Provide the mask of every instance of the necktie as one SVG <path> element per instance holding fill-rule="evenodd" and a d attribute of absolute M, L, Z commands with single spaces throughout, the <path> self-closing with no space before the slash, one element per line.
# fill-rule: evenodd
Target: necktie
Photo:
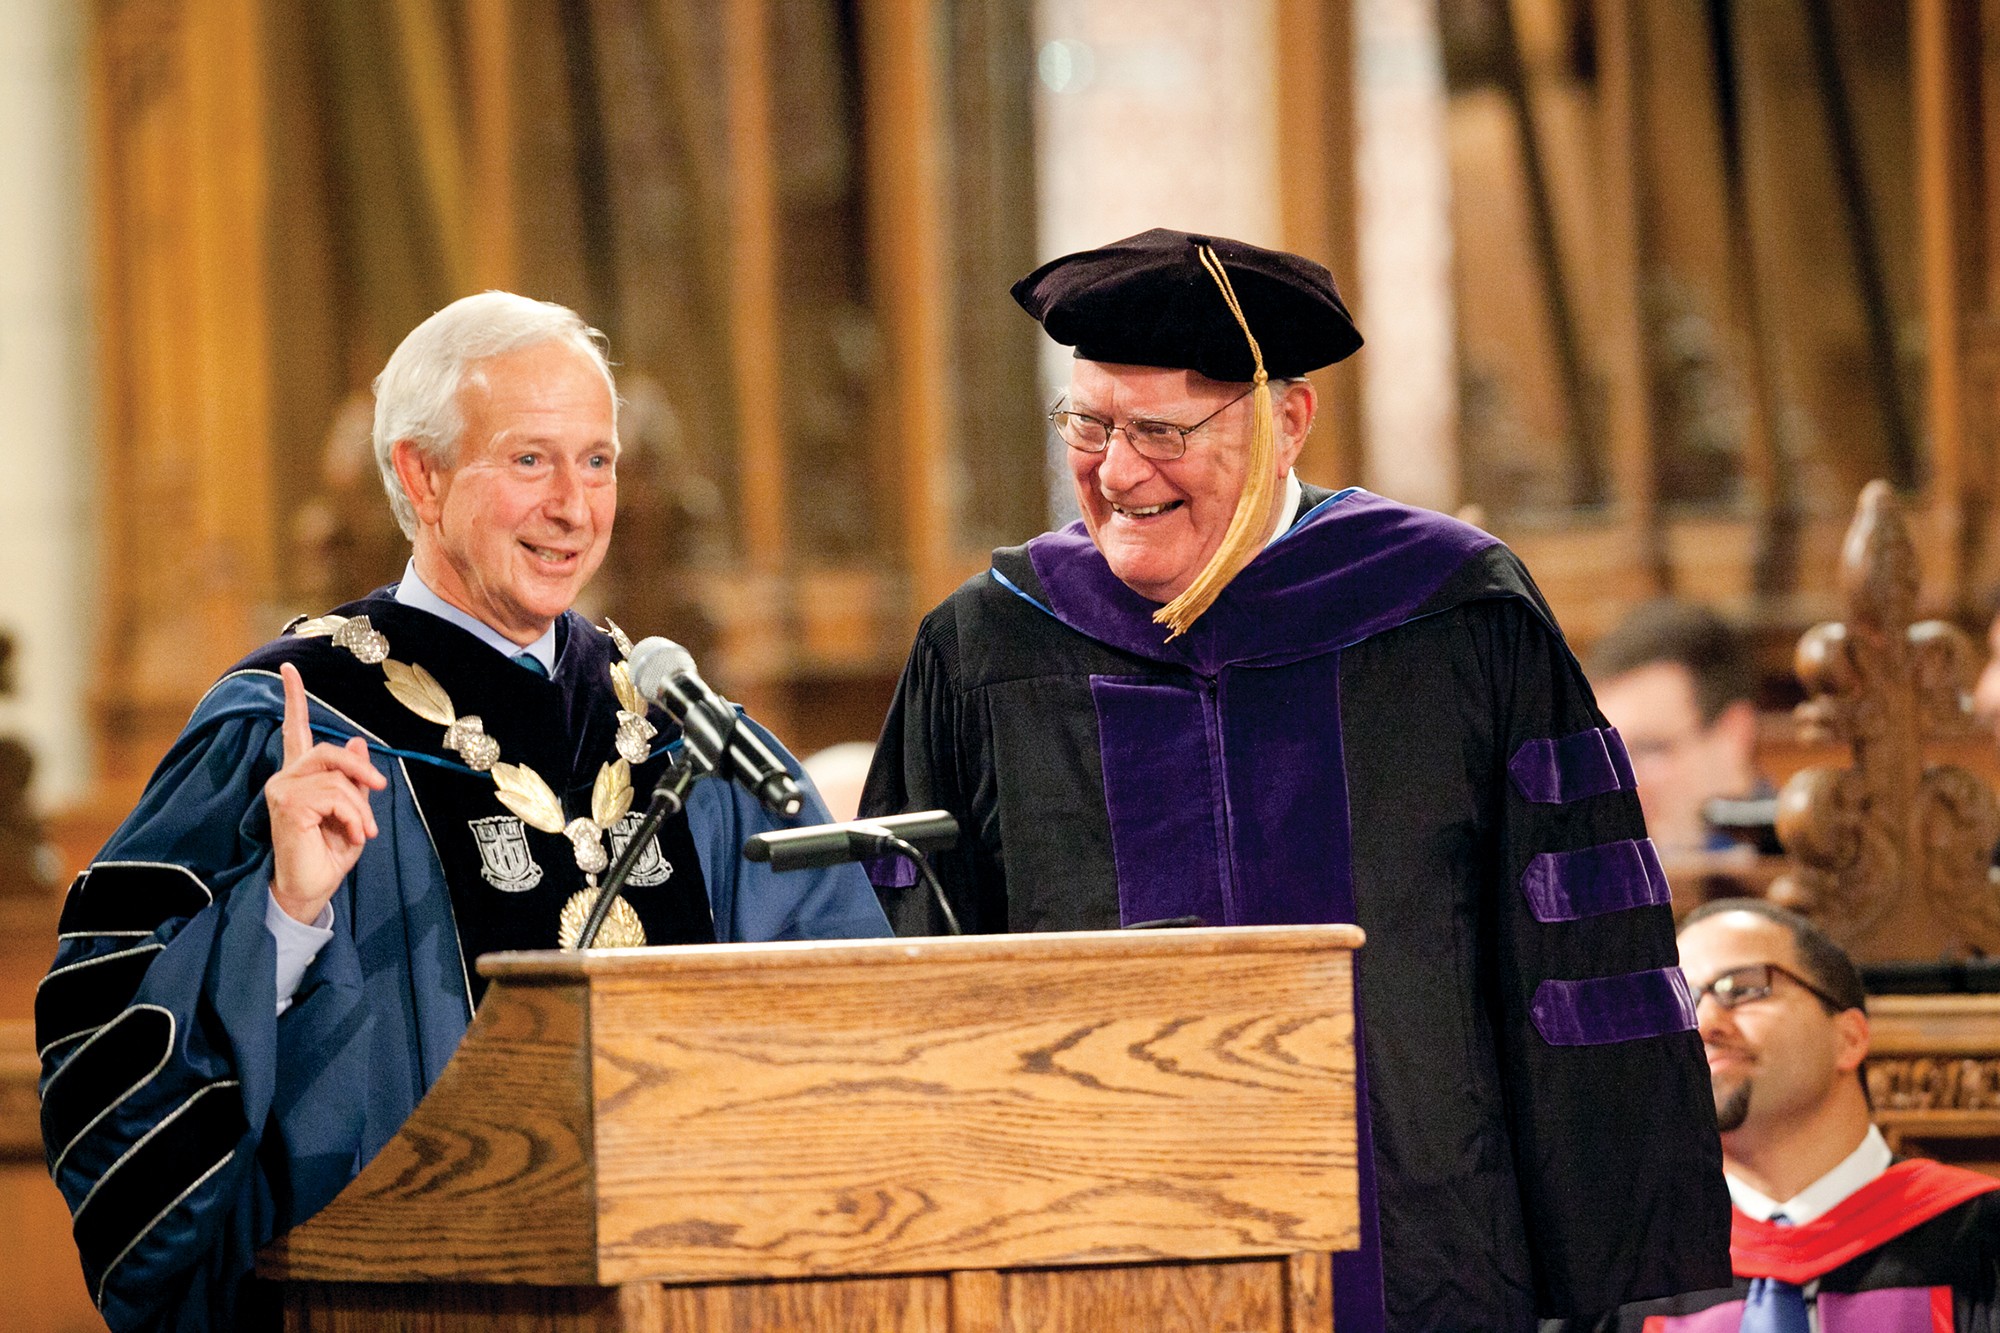
<path fill-rule="evenodd" d="M 1810 1327 L 1803 1290 L 1799 1285 L 1767 1277 L 1759 1277 L 1751 1281 L 1739 1327 L 1740 1333 L 1809 1333 Z M 1773 1225 L 1790 1227 L 1793 1223 L 1781 1213 L 1770 1219 Z"/>
<path fill-rule="evenodd" d="M 542 662 L 532 653 L 524 651 L 513 656 L 511 660 L 517 665 L 540 677 L 547 678 L 549 674 Z"/>

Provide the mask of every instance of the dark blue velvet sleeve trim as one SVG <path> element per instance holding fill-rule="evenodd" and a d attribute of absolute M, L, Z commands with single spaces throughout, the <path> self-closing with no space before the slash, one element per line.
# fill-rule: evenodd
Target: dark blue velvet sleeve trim
<path fill-rule="evenodd" d="M 1695 1006 L 1681 969 L 1670 967 L 1619 975 L 1571 980 L 1548 979 L 1539 984 L 1531 1007 L 1533 1023 L 1545 1042 L 1553 1046 L 1577 1046 L 1615 1043 L 1691 1030 L 1696 1026 Z"/>
<path fill-rule="evenodd" d="M 1538 739 L 1522 743 L 1508 763 L 1509 775 L 1525 800 L 1538 804 L 1561 804 L 1620 790 L 1633 790 L 1636 784 L 1623 742 L 1614 728 L 1608 726 L 1579 732 L 1559 739 Z"/>
<path fill-rule="evenodd" d="M 1651 838 L 1621 840 L 1569 852 L 1541 853 L 1532 858 L 1521 877 L 1521 887 L 1536 920 L 1543 923 L 1571 921 L 1618 911 L 1670 903 L 1669 887 Z"/>

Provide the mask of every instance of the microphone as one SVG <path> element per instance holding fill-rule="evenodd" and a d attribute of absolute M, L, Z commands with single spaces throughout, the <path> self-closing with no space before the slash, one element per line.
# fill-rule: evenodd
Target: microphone
<path fill-rule="evenodd" d="M 950 849 L 958 841 L 959 827 L 955 818 L 944 810 L 935 810 L 759 833 L 747 839 L 742 850 L 747 860 L 770 863 L 774 870 L 783 871 L 828 866 L 895 853 L 902 850 L 895 845 L 900 841 L 922 852 Z"/>
<path fill-rule="evenodd" d="M 687 729 L 691 712 L 699 725 L 701 712 L 719 708 L 723 717 L 736 718 L 735 706 L 713 690 L 701 677 L 690 654 L 681 645 L 661 637 L 648 637 L 635 645 L 630 656 L 630 677 L 642 698 L 657 705 Z M 796 816 L 803 806 L 804 794 L 783 764 L 754 732 L 744 726 L 732 726 L 728 731 L 727 751 L 718 767 L 753 794 L 768 811 L 786 817 Z"/>

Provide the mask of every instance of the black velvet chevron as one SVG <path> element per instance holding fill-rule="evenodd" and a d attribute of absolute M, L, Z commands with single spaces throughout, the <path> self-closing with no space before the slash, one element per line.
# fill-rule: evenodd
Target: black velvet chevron
<path fill-rule="evenodd" d="M 177 1202 L 235 1150 L 248 1130 L 239 1086 L 231 1081 L 205 1086 L 105 1173 L 74 1218 L 74 1234 L 93 1295 L 97 1292 L 106 1273 Z"/>
<path fill-rule="evenodd" d="M 108 862 L 91 866 L 77 877 L 68 893 L 60 919 L 59 934 L 80 935 L 141 931 L 150 933 L 170 919 L 190 917 L 212 902 L 212 893 L 185 867 L 161 864 Z"/>
<path fill-rule="evenodd" d="M 52 1170 L 57 1159 L 98 1115 L 150 1079 L 167 1056 L 173 1039 L 173 1020 L 167 1011 L 149 1006 L 130 1009 L 77 1049 L 44 1086 L 41 1115 L 44 1142 Z"/>
<path fill-rule="evenodd" d="M 146 942 L 128 948 L 100 954 L 66 966 L 48 974 L 37 987 L 34 1010 L 37 1049 L 43 1051 L 103 1026 L 130 1005 L 149 965 L 165 946 L 158 942 Z"/>

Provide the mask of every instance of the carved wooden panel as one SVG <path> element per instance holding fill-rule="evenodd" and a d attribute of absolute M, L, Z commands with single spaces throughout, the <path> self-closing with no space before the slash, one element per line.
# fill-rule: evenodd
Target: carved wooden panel
<path fill-rule="evenodd" d="M 1865 1069 L 1876 1118 L 1894 1151 L 1937 1158 L 2000 1176 L 2000 995 L 1888 995 L 1870 1000 L 1871 1052 Z"/>
<path fill-rule="evenodd" d="M 1911 539 L 1893 490 L 1880 480 L 1865 487 L 1840 560 L 1846 620 L 1817 625 L 1800 640 L 1796 669 L 1810 697 L 1797 711 L 1805 739 L 1844 741 L 1854 756 L 1850 767 L 1814 766 L 1792 776 L 1779 795 L 1778 832 L 1798 869 L 1771 887 L 1770 898 L 1814 916 L 1858 961 L 1919 960 L 2000 951 L 2000 895 L 1990 877 L 1991 851 L 2000 835 L 2000 809 L 1988 784 L 1961 767 L 1925 762 L 1928 740 L 1967 735 L 1974 652 L 1963 631 L 1937 620 L 1913 623 L 1920 575 Z"/>

